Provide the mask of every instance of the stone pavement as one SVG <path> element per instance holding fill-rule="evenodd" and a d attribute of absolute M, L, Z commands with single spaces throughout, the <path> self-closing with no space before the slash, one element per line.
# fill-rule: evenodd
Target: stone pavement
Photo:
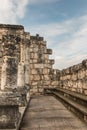
<path fill-rule="evenodd" d="M 63 106 L 63 104 L 53 97 L 51 96 L 36 96 L 32 98 L 30 102 L 29 106 L 27 110 L 22 123 L 21 130 L 87 130 L 87 126 L 86 123 L 83 122 L 72 113 Z"/>

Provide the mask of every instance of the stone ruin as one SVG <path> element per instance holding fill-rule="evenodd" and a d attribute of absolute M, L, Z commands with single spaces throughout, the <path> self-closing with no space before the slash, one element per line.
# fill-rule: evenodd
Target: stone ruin
<path fill-rule="evenodd" d="M 62 70 L 61 71 L 57 69 L 53 69 L 54 60 L 53 59 L 49 59 L 49 55 L 53 54 L 51 49 L 47 49 L 46 44 L 46 42 L 42 36 L 41 38 L 38 34 L 35 36 L 31 36 L 29 32 L 25 32 L 24 27 L 20 25 L 6 25 L 0 24 L 0 128 L 9 128 L 7 129 L 18 127 L 18 122 L 21 117 L 21 113 L 19 109 L 22 105 L 22 107 L 26 105 L 31 95 L 39 94 L 43 94 L 45 88 L 52 88 L 59 87 L 73 91 L 87 95 L 87 60 L 82 61 L 82 63 L 73 66 Z"/>

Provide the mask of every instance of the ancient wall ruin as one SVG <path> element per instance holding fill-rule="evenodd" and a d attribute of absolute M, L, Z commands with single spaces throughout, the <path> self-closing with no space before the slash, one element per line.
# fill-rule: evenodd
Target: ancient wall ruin
<path fill-rule="evenodd" d="M 43 94 L 44 90 L 44 88 L 51 88 L 60 87 L 64 89 L 77 92 L 82 94 L 86 94 L 87 96 L 87 60 L 82 61 L 82 63 L 73 66 L 62 70 L 60 71 L 56 69 L 53 69 L 54 60 L 49 58 L 50 57 L 48 56 L 52 54 L 52 50 L 47 48 L 46 43 L 46 42 L 43 37 L 38 36 L 40 35 L 33 36 L 29 35 L 31 34 L 27 32 L 26 33 L 23 26 L 19 25 L 6 25 L 0 24 L 0 129 L 18 129 L 21 121 L 30 99 L 30 95 L 37 94 Z"/>
<path fill-rule="evenodd" d="M 0 87 L 1 85 L 0 89 L 3 90 L 9 89 L 20 88 L 24 87 L 27 89 L 29 86 L 30 88 L 30 94 L 42 94 L 44 89 L 45 88 L 49 88 L 60 87 L 81 93 L 87 94 L 87 60 L 84 60 L 81 64 L 75 65 L 66 69 L 64 69 L 60 71 L 56 69 L 53 69 L 54 60 L 49 58 L 49 54 L 50 56 L 52 54 L 52 50 L 47 48 L 46 43 L 46 42 L 42 36 L 41 38 L 38 34 L 35 36 L 31 36 L 30 33 L 26 32 L 25 31 L 23 26 L 19 25 L 2 25 L 1 23 L 0 28 Z M 14 72 L 10 70 L 10 73 L 8 67 L 9 65 L 9 68 L 13 68 Z M 5 69 L 9 71 L 4 71 Z"/>
<path fill-rule="evenodd" d="M 0 129 L 17 129 L 19 123 L 22 116 L 22 114 L 20 110 L 19 111 L 19 107 L 24 106 L 26 107 L 27 102 L 27 98 L 26 81 L 26 76 L 23 75 L 26 73 L 26 69 L 24 72 L 24 63 L 26 68 L 27 68 L 26 62 L 27 64 L 27 59 L 23 60 L 22 59 L 22 53 L 23 55 L 22 49 L 23 51 L 22 47 L 23 45 L 26 46 L 27 42 L 25 42 L 25 38 L 27 41 L 26 34 L 24 31 L 24 27 L 23 26 L 13 25 L 0 25 Z M 30 83 L 27 80 L 28 84 Z M 24 55 L 26 55 L 25 52 Z"/>
<path fill-rule="evenodd" d="M 43 89 L 46 87 L 52 87 L 56 86 L 58 82 L 56 78 L 56 76 L 57 70 L 54 70 L 53 67 L 54 61 L 53 59 L 49 59 L 49 55 L 53 54 L 51 49 L 47 49 L 46 44 L 46 42 L 42 36 L 41 38 L 38 34 L 35 36 L 30 36 L 30 33 L 24 31 L 24 27 L 19 25 L 0 25 L 0 70 L 0 76 L 1 80 L 0 81 L 0 85 L 2 90 L 19 88 L 26 87 L 30 86 L 30 94 L 34 94 L 38 93 L 39 94 L 43 93 Z M 7 72 L 4 71 L 4 69 L 8 69 L 8 66 L 12 67 L 13 64 L 14 66 L 14 72 L 11 73 L 11 70 L 10 72 L 10 76 L 7 76 Z M 9 61 L 7 64 L 7 60 L 9 59 Z"/>
<path fill-rule="evenodd" d="M 27 74 L 29 71 L 28 72 L 27 68 L 29 68 L 29 59 L 28 57 L 27 59 L 27 54 L 29 58 L 28 50 L 27 48 L 30 48 L 28 47 L 29 43 L 29 39 L 30 37 L 29 33 L 24 32 L 24 27 L 19 25 L 0 25 L 0 69 L 1 67 L 0 72 L 0 78 L 1 78 L 0 82 L 1 90 L 4 90 L 9 88 L 10 86 L 10 90 L 11 89 L 19 87 L 22 87 L 26 85 L 27 84 L 29 84 L 29 77 L 27 80 Z M 9 72 L 9 68 L 13 68 L 11 73 L 11 69 L 10 70 Z M 26 70 L 24 70 L 24 69 L 26 66 Z M 25 51 L 26 50 L 28 51 Z"/>
<path fill-rule="evenodd" d="M 32 36 L 30 38 L 30 43 L 31 41 L 30 46 L 30 79 L 29 77 L 30 81 L 30 87 L 31 85 L 30 93 L 43 93 L 43 89 L 46 88 L 52 87 L 56 86 L 58 81 L 57 81 L 55 77 L 54 79 L 56 72 L 57 74 L 57 70 L 54 70 L 53 67 L 54 61 L 53 59 L 49 59 L 49 55 L 53 54 L 52 53 L 52 50 L 51 49 L 47 49 L 46 45 L 46 41 L 44 41 L 43 37 L 39 37 L 39 35 L 34 36 L 36 37 Z"/>
<path fill-rule="evenodd" d="M 34 37 L 31 36 L 30 53 L 30 84 L 31 88 L 30 92 L 33 93 L 43 93 L 43 89 L 46 88 L 50 88 L 61 87 L 68 90 L 83 94 L 87 94 L 87 60 L 82 61 L 82 63 L 75 65 L 65 69 L 59 71 L 58 69 L 53 69 L 54 60 L 49 59 L 49 55 L 52 54 L 52 50 L 48 49 L 47 50 L 46 43 L 43 38 L 42 38 L 38 36 Z"/>
<path fill-rule="evenodd" d="M 87 60 L 83 60 L 82 63 L 75 65 L 65 69 L 61 70 L 58 75 L 59 75 L 58 82 L 58 87 L 60 87 L 71 91 L 75 91 L 75 92 L 87 95 Z"/>

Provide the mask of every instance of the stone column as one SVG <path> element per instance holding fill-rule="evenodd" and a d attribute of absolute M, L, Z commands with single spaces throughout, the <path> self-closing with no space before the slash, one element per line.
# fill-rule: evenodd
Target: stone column
<path fill-rule="evenodd" d="M 29 66 L 30 62 L 29 64 L 30 58 L 29 51 L 29 47 L 30 46 L 26 45 L 25 56 L 25 84 L 28 85 L 29 85 Z"/>
<path fill-rule="evenodd" d="M 29 74 L 30 76 L 30 60 L 29 49 L 29 45 L 26 45 L 25 54 L 25 86 L 27 90 L 27 96 L 26 94 L 27 100 L 28 100 L 30 96 L 29 91 L 30 87 L 29 82 L 30 84 L 30 80 L 28 79 L 30 79 Z"/>
<path fill-rule="evenodd" d="M 20 61 L 18 65 L 18 70 L 17 81 L 17 85 L 19 92 L 20 93 L 22 98 L 21 97 L 21 102 L 22 100 L 24 105 L 25 105 L 27 101 L 27 95 L 29 87 L 29 67 L 28 69 L 29 65 L 27 57 L 29 57 L 27 55 L 28 51 L 28 47 L 26 50 L 26 43 L 24 44 L 25 39 L 22 39 L 21 43 L 20 44 Z"/>
<path fill-rule="evenodd" d="M 18 62 L 17 57 L 16 57 L 12 55 L 13 56 L 7 55 L 9 54 L 9 48 L 8 50 L 8 54 L 5 52 L 5 55 L 3 57 L 3 62 L 1 74 L 1 90 L 6 90 L 10 89 L 11 90 L 17 87 L 17 70 Z"/>
<path fill-rule="evenodd" d="M 25 80 L 24 67 L 24 63 L 22 62 L 21 61 L 18 65 L 18 72 L 17 81 L 17 85 L 19 88 L 23 88 L 25 85 Z"/>
<path fill-rule="evenodd" d="M 20 45 L 20 62 L 24 62 L 25 60 L 25 46 L 22 42 Z"/>
<path fill-rule="evenodd" d="M 6 57 L 4 57 L 3 62 L 3 64 L 1 74 L 1 90 L 5 90 L 4 89 L 6 85 L 6 73 L 7 63 L 6 65 L 7 60 Z"/>
<path fill-rule="evenodd" d="M 17 88 L 17 72 L 18 60 L 15 54 L 14 54 L 15 44 L 8 42 L 10 43 L 6 43 L 3 47 L 4 48 L 3 61 L 1 75 L 1 83 L 0 100 L 0 129 L 15 129 L 17 127 L 20 116 L 19 109 L 20 99 L 19 95 L 16 89 L 16 92 L 14 92 L 14 88 Z"/>
<path fill-rule="evenodd" d="M 20 88 L 24 88 L 25 84 L 25 46 L 24 42 L 25 38 L 24 35 L 21 35 L 20 49 L 20 61 L 18 65 L 18 69 L 17 82 L 17 86 Z"/>

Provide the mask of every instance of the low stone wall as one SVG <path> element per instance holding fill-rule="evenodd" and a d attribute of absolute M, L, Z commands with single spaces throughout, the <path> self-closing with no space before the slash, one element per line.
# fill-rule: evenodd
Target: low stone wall
<path fill-rule="evenodd" d="M 87 96 L 87 60 L 83 60 L 82 63 L 81 63 L 77 65 L 72 66 L 68 68 L 62 70 L 58 73 L 59 77 L 58 78 L 58 87 L 62 87 L 62 88 L 77 92 L 82 94 L 86 94 Z"/>

